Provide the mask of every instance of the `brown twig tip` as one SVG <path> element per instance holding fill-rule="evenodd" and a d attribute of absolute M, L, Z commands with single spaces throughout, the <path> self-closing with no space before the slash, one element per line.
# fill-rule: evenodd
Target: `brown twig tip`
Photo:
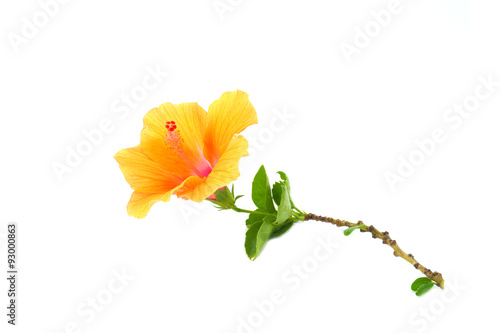
<path fill-rule="evenodd" d="M 371 225 L 359 230 L 362 232 L 369 232 L 372 234 L 372 238 L 376 238 L 381 239 L 383 244 L 389 245 L 394 251 L 393 253 L 395 257 L 400 257 L 407 261 L 429 278 L 435 282 L 437 286 L 443 289 L 444 281 L 441 274 L 437 272 L 434 272 L 418 263 L 412 254 L 406 254 L 399 246 L 395 240 L 391 239 L 388 231 L 380 232 L 372 225 Z M 303 220 L 313 220 L 331 223 L 339 227 L 355 227 L 363 224 L 362 220 L 356 223 L 353 223 L 343 220 L 320 216 L 313 214 L 306 214 Z"/>

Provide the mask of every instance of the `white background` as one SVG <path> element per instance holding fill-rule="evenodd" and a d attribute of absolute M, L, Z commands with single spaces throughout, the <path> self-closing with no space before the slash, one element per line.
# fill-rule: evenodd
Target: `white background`
<path fill-rule="evenodd" d="M 401 0 L 398 11 L 380 31 L 373 30 L 369 43 L 347 59 L 340 46 L 355 43 L 359 29 L 378 28 L 371 13 L 387 9 L 390 1 L 220 1 L 230 8 L 220 15 L 211 1 L 70 1 L 61 5 L 46 22 L 39 1 L 2 2 L 0 9 L 1 34 L 0 215 L 1 236 L 5 237 L 7 222 L 18 222 L 19 266 L 18 326 L 14 329 L 6 324 L 6 279 L 0 285 L 1 331 L 58 333 L 63 332 L 395 332 L 492 331 L 498 329 L 498 257 L 500 162 L 498 157 L 500 89 L 499 85 L 460 123 L 442 118 L 453 105 L 473 100 L 480 76 L 499 82 L 498 5 L 491 1 Z M 258 113 L 259 123 L 243 133 L 252 141 L 252 155 L 240 162 L 242 174 L 235 185 L 243 207 L 253 208 L 249 195 L 252 179 L 259 166 L 264 163 L 272 180 L 280 169 L 291 177 L 294 202 L 305 211 L 354 221 L 361 220 L 388 232 L 424 265 L 441 272 L 450 287 L 444 292 L 436 288 L 420 299 L 408 288 L 419 273 L 404 260 L 394 257 L 390 248 L 359 232 L 345 238 L 339 228 L 313 221 L 296 225 L 283 238 L 271 241 L 256 262 L 248 261 L 243 247 L 246 215 L 217 211 L 208 205 L 187 204 L 179 200 L 156 204 L 143 221 L 128 217 L 125 208 L 131 191 L 112 156 L 120 149 L 137 145 L 145 112 L 164 102 L 197 102 L 205 108 L 227 90 L 246 90 Z M 428 140 L 437 127 L 447 136 L 393 191 L 383 175 L 398 172 L 399 159 L 418 155 L 416 141 Z M 87 140 L 82 132 L 96 130 L 105 118 L 114 125 L 81 161 L 59 180 L 53 168 L 55 162 L 65 164 L 68 152 Z M 139 89 L 150 68 L 169 73 L 134 107 L 115 113 L 122 97 Z M 35 15 L 39 28 L 25 39 L 22 32 Z M 132 278 L 123 285 L 113 277 L 124 270 Z M 282 292 L 281 303 L 269 306 L 271 294 Z M 318 244 L 333 241 L 336 247 L 329 253 Z M 310 272 L 300 277 L 291 271 L 295 266 Z M 2 264 L 5 268 L 5 238 L 1 238 Z M 88 304 L 96 297 L 98 312 Z M 15 47 L 14 35 L 25 40 Z"/>

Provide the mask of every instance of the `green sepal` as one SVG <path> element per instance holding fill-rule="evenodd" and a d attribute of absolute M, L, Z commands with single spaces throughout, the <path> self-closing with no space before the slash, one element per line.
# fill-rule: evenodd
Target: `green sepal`
<path fill-rule="evenodd" d="M 208 201 L 212 202 L 217 209 L 222 210 L 226 210 L 230 209 L 234 206 L 235 202 L 238 198 L 234 198 L 234 184 L 231 192 L 227 186 L 221 189 L 216 190 L 214 194 L 215 194 L 216 199 L 205 199 Z"/>
<path fill-rule="evenodd" d="M 232 192 L 226 187 L 224 189 L 215 191 L 215 195 L 217 200 L 217 204 L 223 208 L 226 209 L 231 209 L 235 202 L 234 196 Z"/>

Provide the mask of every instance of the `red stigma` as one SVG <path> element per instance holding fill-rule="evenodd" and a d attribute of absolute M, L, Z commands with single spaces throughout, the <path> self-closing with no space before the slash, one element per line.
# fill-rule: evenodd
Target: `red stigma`
<path fill-rule="evenodd" d="M 170 129 L 170 125 L 171 125 L 175 128 L 174 129 L 176 128 L 175 121 L 167 121 L 165 127 L 168 129 Z"/>
<path fill-rule="evenodd" d="M 175 121 L 167 121 L 165 126 L 167 130 L 171 132 L 175 130 L 178 127 L 175 125 Z"/>

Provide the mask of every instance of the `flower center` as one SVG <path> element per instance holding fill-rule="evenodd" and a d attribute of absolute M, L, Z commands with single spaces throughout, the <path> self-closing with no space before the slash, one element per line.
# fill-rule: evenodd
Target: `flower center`
<path fill-rule="evenodd" d="M 164 141 L 168 150 L 178 155 L 181 159 L 185 161 L 191 170 L 197 175 L 202 178 L 207 177 L 212 170 L 212 166 L 210 164 L 203 155 L 202 150 L 198 147 L 198 152 L 193 152 L 188 155 L 184 148 L 184 140 L 181 135 L 181 133 L 176 124 L 175 121 L 167 121 L 165 127 L 166 129 L 165 134 Z"/>
<path fill-rule="evenodd" d="M 167 147 L 167 149 L 172 151 L 176 153 L 180 156 L 183 155 L 183 144 L 184 140 L 181 137 L 180 132 L 177 128 L 175 121 L 168 121 L 165 126 L 167 130 L 165 133 L 165 136 L 164 141 Z"/>

